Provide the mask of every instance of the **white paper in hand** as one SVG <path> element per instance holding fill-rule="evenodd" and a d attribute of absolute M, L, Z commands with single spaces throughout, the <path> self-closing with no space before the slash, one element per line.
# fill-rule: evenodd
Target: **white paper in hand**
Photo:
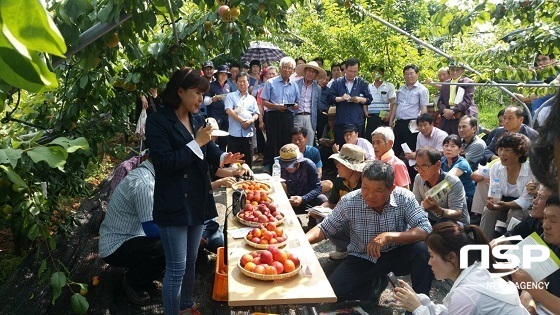
<path fill-rule="evenodd" d="M 458 87 L 457 89 L 456 96 L 454 102 L 454 104 L 458 104 L 462 102 L 464 97 L 465 91 L 465 89 L 461 87 Z"/>
<path fill-rule="evenodd" d="M 412 151 L 408 145 L 407 143 L 402 143 L 401 146 L 403 150 L 404 153 L 412 153 Z M 416 165 L 416 160 L 413 160 L 409 159 L 408 162 L 409 166 L 413 166 Z"/>

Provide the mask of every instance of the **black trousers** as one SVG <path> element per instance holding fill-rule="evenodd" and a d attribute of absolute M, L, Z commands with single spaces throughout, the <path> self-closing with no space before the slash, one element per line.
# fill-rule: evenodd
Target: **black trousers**
<path fill-rule="evenodd" d="M 276 111 L 268 111 L 265 116 L 265 128 L 267 139 L 267 150 L 265 155 L 265 159 L 269 164 L 266 165 L 272 165 L 275 157 L 279 155 L 279 151 L 282 146 L 291 142 L 291 132 L 294 127 L 294 114 L 286 109 L 284 112 Z"/>
<path fill-rule="evenodd" d="M 126 280 L 129 286 L 135 290 L 140 291 L 146 291 L 153 280 L 160 278 L 165 266 L 165 256 L 160 239 L 153 239 L 143 236 L 139 236 L 124 242 L 114 253 L 102 259 L 107 263 L 112 266 L 128 268 L 126 275 Z"/>
<path fill-rule="evenodd" d="M 433 274 L 428 262 L 429 258 L 427 247 L 423 241 L 401 246 L 388 252 L 382 252 L 380 258 L 374 263 L 366 259 L 348 255 L 329 277 L 329 281 L 339 301 L 352 300 L 360 300 L 367 299 L 373 284 L 381 276 L 383 276 L 392 271 L 398 276 L 411 274 L 412 286 L 416 293 L 423 293 L 429 296 Z"/>
<path fill-rule="evenodd" d="M 252 137 L 235 137 L 230 135 L 227 139 L 228 151 L 234 153 L 241 153 L 245 155 L 244 159 L 246 164 L 250 167 L 252 167 L 253 154 L 253 150 L 251 149 L 252 141 Z"/>
<path fill-rule="evenodd" d="M 370 114 L 370 117 L 366 119 L 365 129 L 364 134 L 364 138 L 371 142 L 371 133 L 376 129 L 379 127 L 383 126 L 387 126 L 388 124 L 382 120 L 379 116 L 379 114 Z"/>

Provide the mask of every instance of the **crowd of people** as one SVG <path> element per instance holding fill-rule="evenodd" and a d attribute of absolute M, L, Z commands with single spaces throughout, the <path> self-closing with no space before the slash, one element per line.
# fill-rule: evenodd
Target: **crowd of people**
<path fill-rule="evenodd" d="M 128 297 L 137 304 L 149 300 L 146 283 L 161 276 L 164 269 L 163 301 L 166 314 L 200 314 L 193 299 L 194 265 L 198 255 L 205 255 L 200 246 L 224 239 L 214 220 L 217 214 L 212 190 L 220 186 L 231 186 L 235 177 L 252 171 L 253 162 L 262 161 L 263 172 L 271 172 L 274 161 L 278 157 L 284 189 L 295 212 L 303 215 L 312 206 L 324 206 L 334 209 L 326 218 L 310 215 L 306 228 L 308 241 L 314 243 L 328 239 L 336 248 L 329 256 L 343 261 L 328 278 L 339 300 L 376 299 L 387 284 L 386 274 L 411 275 L 412 285 L 399 281 L 395 288 L 396 305 L 416 314 L 534 314 L 547 309 L 554 313 L 560 312 L 560 272 L 555 272 L 546 279 L 550 284 L 544 292 L 527 289 L 519 296 L 514 285 L 480 266 L 480 256 L 468 256 L 469 268 L 459 269 L 460 249 L 469 244 L 488 244 L 505 236 L 539 233 L 555 252 L 560 241 L 558 186 L 554 157 L 560 158 L 560 137 L 546 127 L 559 122 L 560 98 L 541 106 L 551 107 L 537 131 L 526 123 L 523 107 L 508 105 L 498 115 L 504 125 L 481 135 L 472 81 L 464 76 L 465 67 L 452 63 L 438 73 L 442 85 L 437 86 L 429 80 L 424 83 L 436 86 L 438 94 L 432 103 L 428 88 L 418 80 L 419 68 L 411 63 L 402 69 L 404 83 L 398 88 L 384 80 L 384 69 L 376 65 L 370 67 L 375 82 L 369 83 L 359 76 L 361 62 L 353 57 L 324 71 L 321 57 L 308 63 L 301 58 L 283 57 L 275 67 L 255 60 L 241 66 L 234 63 L 217 67 L 210 61 L 204 63 L 201 72 L 187 67 L 175 72 L 148 116 L 146 130 L 149 159 L 143 162 L 136 158 L 124 173 L 129 172 L 114 189 L 107 214 L 101 227 L 100 254 L 108 264 L 129 268 L 122 282 Z M 433 277 L 452 280 L 455 284 L 441 306 L 428 300 Z M 518 282 L 532 282 L 526 271 L 518 270 L 511 279 Z M 538 64 L 543 67 L 555 64 L 554 56 L 547 55 L 548 64 Z M 554 97 L 531 95 L 530 101 Z"/>

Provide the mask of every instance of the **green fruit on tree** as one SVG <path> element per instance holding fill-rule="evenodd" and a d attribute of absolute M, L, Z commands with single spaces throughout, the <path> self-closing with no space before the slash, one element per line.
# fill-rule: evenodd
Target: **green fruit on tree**
<path fill-rule="evenodd" d="M 212 22 L 208 21 L 205 21 L 204 24 L 204 28 L 206 31 L 210 31 L 212 28 Z"/>
<path fill-rule="evenodd" d="M 5 207 L 3 209 L 3 213 L 7 215 L 12 213 L 13 208 L 12 207 L 11 205 L 5 205 Z"/>
<path fill-rule="evenodd" d="M 12 218 L 12 214 L 6 214 L 5 218 L 7 219 L 5 220 L 11 220 Z"/>
<path fill-rule="evenodd" d="M 230 9 L 230 13 L 232 18 L 236 18 L 240 16 L 240 12 L 239 8 L 235 7 L 233 7 Z"/>

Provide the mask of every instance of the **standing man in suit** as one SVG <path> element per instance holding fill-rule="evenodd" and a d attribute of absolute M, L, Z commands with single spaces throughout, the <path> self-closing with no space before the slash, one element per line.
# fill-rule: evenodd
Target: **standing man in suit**
<path fill-rule="evenodd" d="M 344 138 L 344 126 L 348 124 L 353 124 L 358 128 L 360 137 L 363 137 L 364 115 L 363 105 L 369 105 L 372 101 L 372 97 L 369 91 L 368 83 L 358 76 L 360 61 L 355 58 L 350 58 L 345 63 L 345 75 L 333 81 L 327 98 L 328 104 L 335 104 L 336 108 L 335 127 L 335 141 L 340 147 L 345 143 Z"/>
<path fill-rule="evenodd" d="M 300 94 L 300 100 L 298 108 L 295 112 L 294 123 L 294 127 L 301 127 L 307 130 L 307 145 L 314 146 L 315 140 L 315 135 L 317 124 L 317 108 L 319 105 L 321 94 L 321 87 L 316 82 L 316 80 L 322 80 L 327 76 L 326 72 L 314 61 L 309 62 L 311 63 L 298 65 L 294 71 L 303 78 L 294 82 L 298 87 Z"/>
<path fill-rule="evenodd" d="M 459 135 L 458 131 L 459 119 L 465 115 L 469 115 L 476 118 L 478 115 L 478 110 L 474 102 L 474 86 L 457 84 L 449 85 L 445 84 L 441 86 L 440 96 L 438 99 L 438 106 L 440 118 L 439 128 L 445 131 L 449 134 L 454 134 Z M 465 71 L 463 65 L 452 63 L 449 66 L 450 79 L 445 82 L 454 83 L 474 83 L 474 81 L 468 78 L 462 76 Z"/>

